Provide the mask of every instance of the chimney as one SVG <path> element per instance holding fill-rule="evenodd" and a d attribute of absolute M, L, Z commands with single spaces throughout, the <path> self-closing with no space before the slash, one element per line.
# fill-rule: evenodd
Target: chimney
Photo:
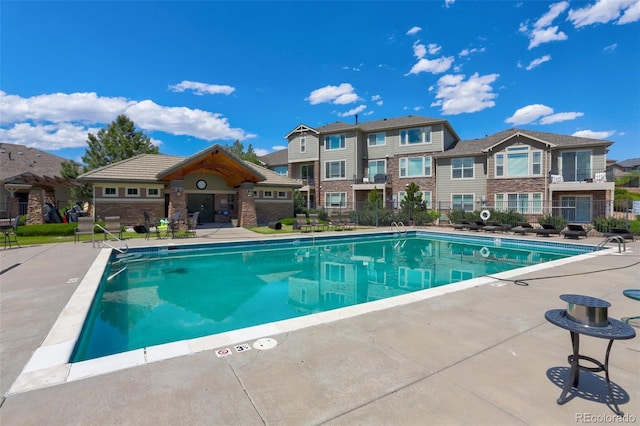
<path fill-rule="evenodd" d="M 355 123 L 357 126 L 358 122 L 358 114 L 355 114 Z"/>

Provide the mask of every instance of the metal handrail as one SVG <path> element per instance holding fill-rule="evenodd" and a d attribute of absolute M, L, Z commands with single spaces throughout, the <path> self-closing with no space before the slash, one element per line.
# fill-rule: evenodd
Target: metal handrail
<path fill-rule="evenodd" d="M 95 224 L 95 228 L 96 227 L 100 229 L 106 234 L 110 235 L 114 239 L 124 244 L 124 248 L 119 248 L 114 246 L 110 244 L 105 241 L 99 241 L 103 244 L 123 254 L 127 252 L 128 250 L 128 246 L 125 242 L 105 228 L 99 224 Z"/>
<path fill-rule="evenodd" d="M 620 254 L 622 251 L 626 252 L 626 244 L 625 240 L 622 236 L 618 235 L 613 235 L 615 236 L 610 236 L 600 243 L 599 243 L 597 247 L 603 247 L 609 242 L 617 242 L 618 244 L 618 249 Z M 622 246 L 623 250 L 621 250 L 621 244 L 622 242 Z"/>
<path fill-rule="evenodd" d="M 392 225 L 398 233 L 398 234 L 402 235 L 406 235 L 407 230 L 403 222 L 402 221 L 396 222 L 395 221 L 391 223 L 391 227 Z"/>

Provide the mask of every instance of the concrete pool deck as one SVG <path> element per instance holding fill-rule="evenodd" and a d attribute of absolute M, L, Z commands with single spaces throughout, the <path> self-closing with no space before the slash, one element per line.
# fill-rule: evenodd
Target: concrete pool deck
<path fill-rule="evenodd" d="M 544 320 L 546 310 L 565 307 L 558 296 L 567 293 L 585 294 L 610 301 L 609 315 L 614 318 L 640 314 L 640 303 L 622 296 L 623 289 L 639 287 L 640 263 L 640 242 L 631 242 L 624 254 L 617 254 L 617 246 L 607 255 L 587 256 L 577 261 L 523 274 L 525 278 L 557 276 L 533 281 L 526 287 L 498 281 L 394 307 L 381 306 L 379 310 L 268 336 L 278 342 L 274 349 L 237 352 L 232 345 L 230 356 L 220 357 L 211 349 L 49 387 L 12 393 L 8 393 L 42 343 L 101 250 L 91 248 L 91 243 L 63 243 L 0 251 L 0 385 L 5 398 L 0 409 L 1 424 L 286 424 L 565 424 L 617 418 L 610 408 L 602 374 L 582 372 L 579 393 L 564 405 L 557 405 L 571 349 L 569 334 Z M 610 373 L 617 402 L 626 415 L 640 421 L 640 338 L 615 342 L 611 352 Z M 226 241 L 270 238 L 239 228 L 198 229 L 199 238 L 181 239 L 172 242 Z M 581 352 L 603 361 L 606 340 L 582 337 Z M 165 244 L 171 240 L 127 240 L 129 246 Z M 599 244 L 600 238 L 580 239 L 581 244 Z M 548 241 L 563 242 L 562 238 L 552 237 Z M 254 345 L 256 338 L 242 343 Z"/>

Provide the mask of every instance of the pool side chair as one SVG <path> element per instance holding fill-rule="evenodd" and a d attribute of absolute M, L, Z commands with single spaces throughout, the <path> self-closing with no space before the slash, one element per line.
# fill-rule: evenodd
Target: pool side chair
<path fill-rule="evenodd" d="M 537 236 L 540 236 L 549 237 L 552 235 L 560 235 L 561 230 L 555 227 L 554 225 L 550 224 L 541 224 L 541 228 L 535 228 L 534 230 Z"/>
<path fill-rule="evenodd" d="M 187 226 L 188 224 L 187 229 L 185 234 L 188 238 L 190 236 L 197 237 L 196 229 L 198 221 L 199 214 L 200 212 L 198 211 L 193 214 L 193 216 L 188 219 Z"/>
<path fill-rule="evenodd" d="M 521 222 L 516 226 L 512 228 L 511 227 L 511 232 L 515 233 L 513 234 L 525 235 L 529 233 L 535 233 L 535 229 L 530 223 L 526 222 Z"/>
<path fill-rule="evenodd" d="M 581 237 L 586 237 L 588 236 L 587 232 L 582 225 L 578 224 L 568 224 L 566 229 L 562 230 L 561 233 L 564 238 L 569 238 L 578 239 Z"/>
<path fill-rule="evenodd" d="M 468 230 L 471 231 L 478 231 L 482 230 L 485 225 L 486 224 L 482 221 L 474 221 L 474 222 L 469 224 Z"/>
<path fill-rule="evenodd" d="M 297 214 L 296 217 L 296 221 L 297 225 L 302 232 L 307 232 L 312 230 L 314 228 L 309 224 L 307 222 L 307 218 L 305 214 Z"/>
<path fill-rule="evenodd" d="M 608 231 L 610 232 L 605 232 L 604 235 L 606 237 L 610 237 L 619 236 L 626 240 L 634 241 L 635 237 L 633 233 L 629 230 L 624 228 L 612 228 Z"/>
<path fill-rule="evenodd" d="M 19 249 L 20 247 L 17 238 L 17 229 L 19 221 L 19 216 L 16 216 L 13 221 L 9 222 L 10 224 L 5 226 L 4 224 L 2 227 L 2 231 L 4 239 L 4 249 L 8 248 L 7 247 L 7 243 L 9 244 L 9 248 L 12 248 L 12 243 L 16 244 Z"/>
<path fill-rule="evenodd" d="M 118 238 L 118 239 L 122 240 L 122 226 L 120 220 L 120 216 L 109 216 L 105 218 L 105 228 L 108 232 L 104 232 L 104 240 L 107 240 L 108 233 L 110 233 Z"/>
<path fill-rule="evenodd" d="M 74 243 L 79 242 L 81 235 L 92 235 L 92 242 L 94 238 L 94 222 L 92 217 L 87 216 L 85 217 L 78 217 L 77 227 L 74 232 Z"/>
<path fill-rule="evenodd" d="M 317 214 L 309 214 L 309 221 L 312 228 L 312 230 L 319 231 L 323 231 L 325 228 L 325 224 L 320 222 L 319 219 L 319 215 Z"/>
<path fill-rule="evenodd" d="M 497 222 L 488 222 L 481 228 L 486 232 L 493 232 L 502 231 L 503 229 L 503 225 Z"/>
<path fill-rule="evenodd" d="M 452 226 L 454 230 L 463 230 L 468 229 L 470 225 L 471 225 L 469 221 L 465 220 L 460 220 L 450 225 Z"/>

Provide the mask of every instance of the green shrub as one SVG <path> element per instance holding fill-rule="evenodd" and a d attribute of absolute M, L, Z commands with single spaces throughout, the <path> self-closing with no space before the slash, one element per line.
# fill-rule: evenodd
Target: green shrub
<path fill-rule="evenodd" d="M 22 226 L 18 226 L 17 231 L 17 236 L 72 236 L 76 227 L 76 223 L 47 223 L 45 224 L 39 224 Z"/>
<path fill-rule="evenodd" d="M 567 220 L 560 216 L 544 215 L 546 216 L 541 216 L 538 220 L 539 225 L 540 224 L 550 224 L 554 226 L 559 229 L 564 229 L 567 224 Z"/>
<path fill-rule="evenodd" d="M 292 226 L 293 224 L 296 220 L 295 218 L 282 218 L 278 221 L 283 225 L 285 225 Z"/>
<path fill-rule="evenodd" d="M 436 211 L 433 210 L 429 211 L 419 211 L 413 212 L 412 218 L 415 225 L 421 226 L 433 224 L 438 218 L 440 214 Z"/>

